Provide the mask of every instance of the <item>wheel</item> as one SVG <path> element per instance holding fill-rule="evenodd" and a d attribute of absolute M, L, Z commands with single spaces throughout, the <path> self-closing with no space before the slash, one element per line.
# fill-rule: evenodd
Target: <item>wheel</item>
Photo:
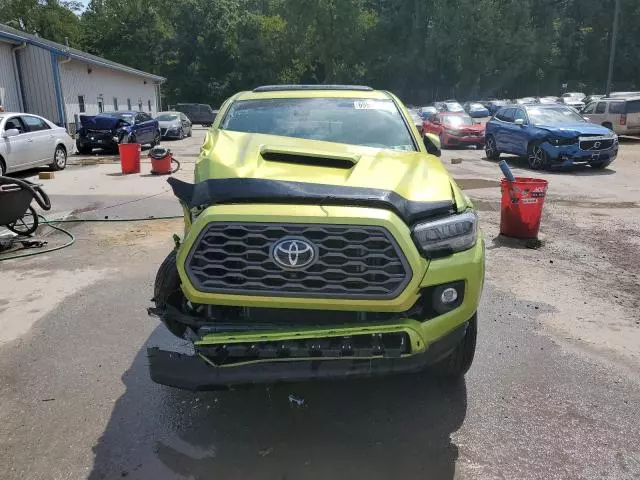
<path fill-rule="evenodd" d="M 432 366 L 430 370 L 437 376 L 449 380 L 455 380 L 464 376 L 471 366 L 474 358 L 476 346 L 477 332 L 477 314 L 475 314 L 469 321 L 465 335 L 452 352 Z"/>
<path fill-rule="evenodd" d="M 180 280 L 177 269 L 176 262 L 177 253 L 174 249 L 165 259 L 160 266 L 156 276 L 154 288 L 154 296 L 153 300 L 157 308 L 161 309 L 166 308 L 168 304 L 179 305 L 182 300 L 182 292 L 180 288 Z M 164 318 L 163 322 L 170 332 L 181 339 L 186 331 L 186 325 Z"/>
<path fill-rule="evenodd" d="M 599 169 L 603 169 L 607 168 L 610 164 L 612 162 L 608 161 L 603 161 L 605 162 L 602 162 L 590 164 L 592 168 Z"/>
<path fill-rule="evenodd" d="M 6 166 L 1 156 L 0 158 L 0 176 L 5 176 L 6 174 Z"/>
<path fill-rule="evenodd" d="M 613 130 L 613 127 L 611 123 L 609 122 L 605 122 L 601 125 L 611 130 Z"/>
<path fill-rule="evenodd" d="M 154 138 L 150 145 L 152 148 L 160 144 L 161 138 L 161 134 L 158 132 L 156 132 L 154 136 Z"/>
<path fill-rule="evenodd" d="M 185 138 L 185 134 L 183 129 L 181 128 L 179 132 L 179 140 L 183 140 Z"/>
<path fill-rule="evenodd" d="M 548 154 L 542 148 L 538 142 L 529 145 L 528 150 L 528 163 L 530 168 L 534 170 L 538 170 L 546 167 L 549 165 L 549 161 Z"/>
<path fill-rule="evenodd" d="M 187 136 L 190 137 L 192 137 L 192 127 L 189 127 L 189 131 Z"/>
<path fill-rule="evenodd" d="M 54 155 L 54 161 L 49 165 L 51 169 L 56 171 L 66 169 L 67 161 L 67 152 L 64 146 L 58 145 L 55 150 Z"/>
<path fill-rule="evenodd" d="M 486 158 L 490 160 L 499 160 L 500 156 L 500 151 L 498 150 L 496 141 L 493 135 L 487 135 L 485 142 L 485 150 Z"/>
<path fill-rule="evenodd" d="M 481 143 L 479 143 L 475 145 L 475 147 L 477 150 L 481 150 L 484 149 L 484 145 Z"/>
<path fill-rule="evenodd" d="M 19 235 L 27 236 L 33 233 L 37 230 L 39 222 L 37 214 L 35 210 L 32 206 L 29 206 L 27 210 L 23 216 L 14 222 L 6 225 L 9 230 Z"/>

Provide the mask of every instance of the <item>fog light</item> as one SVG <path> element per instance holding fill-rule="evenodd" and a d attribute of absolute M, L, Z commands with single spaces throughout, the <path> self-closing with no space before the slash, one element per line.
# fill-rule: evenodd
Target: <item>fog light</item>
<path fill-rule="evenodd" d="M 458 294 L 455 288 L 449 287 L 442 291 L 441 298 L 441 302 L 444 304 L 448 304 L 452 303 L 456 301 L 458 297 Z"/>

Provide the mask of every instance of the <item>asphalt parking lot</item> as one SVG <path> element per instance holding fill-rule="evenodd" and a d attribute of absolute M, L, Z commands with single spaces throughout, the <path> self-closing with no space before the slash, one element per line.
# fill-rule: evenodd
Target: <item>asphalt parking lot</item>
<path fill-rule="evenodd" d="M 478 150 L 445 150 L 441 159 L 478 208 L 487 242 L 487 278 L 479 315 L 480 323 L 477 358 L 464 383 L 446 386 L 424 375 L 344 382 L 308 383 L 195 394 L 152 384 L 147 373 L 146 347 L 158 345 L 184 348 L 146 312 L 157 267 L 172 247 L 172 234 L 182 232 L 181 220 L 66 224 L 77 240 L 72 247 L 49 254 L 0 263 L 0 479 L 210 479 L 428 478 L 433 479 L 640 479 L 640 279 L 640 142 L 624 141 L 617 161 L 607 170 L 531 172 L 520 159 L 508 158 L 517 176 L 543 177 L 550 182 L 542 226 L 544 244 L 536 250 L 502 242 L 499 237 L 499 168 Z M 163 177 L 151 176 L 146 162 L 140 175 L 123 176 L 108 156 L 72 158 L 72 165 L 43 184 L 54 205 L 49 218 L 76 217 L 95 220 L 157 217 L 181 213 Z M 191 139 L 166 143 L 183 165 L 177 176 L 188 180 L 205 131 L 198 128 Z M 49 235 L 50 246 L 65 240 L 57 234 Z M 300 406 L 290 396 L 304 400 Z"/>

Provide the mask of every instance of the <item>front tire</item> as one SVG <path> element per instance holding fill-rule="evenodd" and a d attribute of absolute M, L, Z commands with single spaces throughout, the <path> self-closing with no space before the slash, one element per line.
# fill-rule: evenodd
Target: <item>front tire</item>
<path fill-rule="evenodd" d="M 486 158 L 490 160 L 495 161 L 499 160 L 500 156 L 500 152 L 497 147 L 497 143 L 493 135 L 488 135 L 485 140 L 485 150 Z"/>
<path fill-rule="evenodd" d="M 67 164 L 67 152 L 65 147 L 61 145 L 58 145 L 55 150 L 54 154 L 54 158 L 53 162 L 49 165 L 52 170 L 57 171 L 65 169 Z"/>
<path fill-rule="evenodd" d="M 545 168 L 549 166 L 549 159 L 548 155 L 544 149 L 540 145 L 540 143 L 536 142 L 529 145 L 528 150 L 528 163 L 529 167 L 533 170 L 539 170 Z"/>
<path fill-rule="evenodd" d="M 154 138 L 150 145 L 151 147 L 152 148 L 160 144 L 161 138 L 161 136 L 160 132 L 156 132 L 154 136 Z"/>
<path fill-rule="evenodd" d="M 180 287 L 180 280 L 176 264 L 177 251 L 173 250 L 165 259 L 160 266 L 156 276 L 154 288 L 154 301 L 158 309 L 164 309 L 171 304 L 175 305 L 182 301 L 182 293 Z M 182 338 L 186 330 L 186 325 L 165 318 L 161 319 L 169 331 L 177 337 Z"/>
<path fill-rule="evenodd" d="M 475 314 L 469 321 L 464 337 L 452 352 L 431 367 L 432 372 L 439 377 L 448 380 L 457 380 L 463 377 L 472 365 L 475 354 L 477 335 L 477 314 Z"/>

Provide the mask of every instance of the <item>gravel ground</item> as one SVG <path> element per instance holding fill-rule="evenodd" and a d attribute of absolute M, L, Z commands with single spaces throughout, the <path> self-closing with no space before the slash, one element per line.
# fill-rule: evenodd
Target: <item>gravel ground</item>
<path fill-rule="evenodd" d="M 535 173 L 551 182 L 542 225 L 545 241 L 540 249 L 518 248 L 499 239 L 499 169 L 478 150 L 446 150 L 442 160 L 479 208 L 488 247 L 487 280 L 480 310 L 478 356 L 464 383 L 448 387 L 422 375 L 351 382 L 310 383 L 212 393 L 193 394 L 155 385 L 149 380 L 145 352 L 147 346 L 182 346 L 146 314 L 156 269 L 172 245 L 171 234 L 182 230 L 180 220 L 126 223 L 93 223 L 69 225 L 78 240 L 73 247 L 51 254 L 0 263 L 0 467 L 1 479 L 235 479 L 418 478 L 451 479 L 640 479 L 640 320 L 637 313 L 640 209 L 640 144 L 624 143 L 618 160 L 609 170 Z M 85 218 L 124 218 L 177 213 L 162 178 L 119 177 L 117 165 L 72 166 L 45 184 L 59 215 L 75 210 Z M 170 143 L 188 178 L 203 133 L 197 130 L 193 139 Z M 517 176 L 534 176 L 516 159 L 512 160 Z M 305 400 L 303 406 L 290 403 L 289 394 Z M 52 234 L 50 245 L 63 240 Z"/>

